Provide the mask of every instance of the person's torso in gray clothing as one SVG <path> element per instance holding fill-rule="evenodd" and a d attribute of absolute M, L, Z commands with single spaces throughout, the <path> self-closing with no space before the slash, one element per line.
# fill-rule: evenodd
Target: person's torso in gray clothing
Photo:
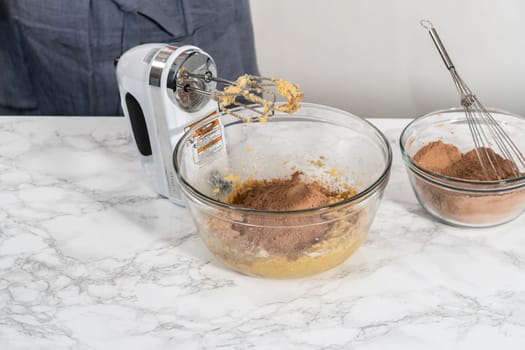
<path fill-rule="evenodd" d="M 4 72 L 0 79 L 0 114 L 94 115 L 115 115 L 121 113 L 118 91 L 113 63 L 114 59 L 133 46 L 148 42 L 168 42 L 177 45 L 190 44 L 198 46 L 206 51 L 216 60 L 220 75 L 231 80 L 242 74 L 257 74 L 252 30 L 248 0 L 9 0 L 0 0 L 0 64 Z"/>

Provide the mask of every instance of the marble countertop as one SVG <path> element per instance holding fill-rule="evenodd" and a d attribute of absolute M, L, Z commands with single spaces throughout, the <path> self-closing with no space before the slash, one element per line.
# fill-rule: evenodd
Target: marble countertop
<path fill-rule="evenodd" d="M 361 248 L 341 266 L 320 275 L 304 279 L 283 281 L 252 278 L 231 271 L 216 261 L 199 240 L 187 212 L 153 193 L 146 183 L 125 119 L 100 117 L 1 117 L 0 122 L 0 349 L 422 349 L 524 349 L 525 342 L 525 215 L 510 223 L 490 229 L 462 229 L 444 225 L 430 218 L 416 202 L 402 164 L 397 139 L 408 119 L 379 119 L 371 120 L 391 139 L 395 157 L 390 181 L 368 238 Z"/>

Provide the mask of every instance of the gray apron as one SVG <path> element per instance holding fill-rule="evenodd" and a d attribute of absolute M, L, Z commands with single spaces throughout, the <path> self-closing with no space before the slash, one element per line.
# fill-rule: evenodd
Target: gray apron
<path fill-rule="evenodd" d="M 129 48 L 147 42 L 165 42 L 177 45 L 190 44 L 201 47 L 216 60 L 220 75 L 231 80 L 244 73 L 257 74 L 253 37 L 248 0 L 33 0 L 0 0 L 0 66 L 4 72 L 0 74 L 0 114 L 92 115 L 120 115 L 121 111 L 113 61 Z"/>

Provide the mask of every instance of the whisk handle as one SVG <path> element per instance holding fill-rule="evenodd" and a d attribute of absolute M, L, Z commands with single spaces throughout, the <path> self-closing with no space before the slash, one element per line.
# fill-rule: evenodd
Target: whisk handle
<path fill-rule="evenodd" d="M 443 44 L 436 30 L 433 26 L 431 22 L 427 20 L 422 20 L 420 23 L 424 28 L 428 30 L 431 37 L 439 53 L 442 58 L 444 63 L 448 70 L 451 70 L 455 69 L 454 65 L 448 54 L 448 53 Z"/>

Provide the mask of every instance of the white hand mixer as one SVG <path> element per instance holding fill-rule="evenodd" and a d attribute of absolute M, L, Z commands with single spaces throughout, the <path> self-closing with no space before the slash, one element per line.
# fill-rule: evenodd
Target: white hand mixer
<path fill-rule="evenodd" d="M 144 170 L 154 190 L 177 204 L 183 205 L 172 161 L 172 154 L 176 144 L 185 131 L 198 121 L 208 117 L 211 121 L 195 133 L 195 154 L 202 157 L 223 147 L 223 137 L 222 126 L 217 116 L 219 110 L 239 118 L 259 120 L 263 122 L 277 110 L 291 113 L 295 111 L 302 96 L 296 85 L 280 80 L 246 75 L 241 77 L 235 82 L 219 78 L 215 61 L 205 52 L 196 46 L 187 46 L 177 47 L 165 44 L 144 44 L 128 50 L 118 60 L 116 71 L 122 106 L 125 115 L 129 120 Z M 283 95 L 287 100 L 285 104 L 276 102 L 276 95 Z M 216 90 L 217 83 L 222 83 L 228 86 L 223 90 Z M 234 107 L 240 107 L 251 113 L 238 113 L 239 109 Z"/>

